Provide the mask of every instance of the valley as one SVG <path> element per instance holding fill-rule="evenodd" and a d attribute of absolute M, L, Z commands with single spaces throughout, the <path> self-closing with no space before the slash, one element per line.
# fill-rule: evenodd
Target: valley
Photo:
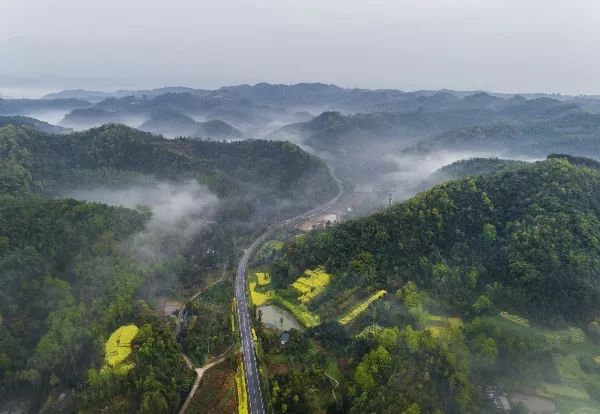
<path fill-rule="evenodd" d="M 203 92 L 146 93 L 91 102 L 94 112 L 104 105 L 124 118 L 141 101 L 148 109 L 142 130 L 112 122 L 123 118 L 85 118 L 90 124 L 55 126 L 29 117 L 35 112 L 5 113 L 0 130 L 0 263 L 3 269 L 0 354 L 4 360 L 1 406 L 19 412 L 204 412 L 295 412 L 496 412 L 503 409 L 576 413 L 597 413 L 600 345 L 597 324 L 598 162 L 594 160 L 595 115 L 570 98 L 521 98 L 481 94 L 426 93 L 416 100 L 410 93 L 385 92 L 389 112 L 372 112 L 380 103 L 351 103 L 355 92 L 323 85 L 258 85 Z M 222 95 L 235 94 L 255 116 L 250 128 L 236 116 L 223 123 L 199 120 L 199 113 Z M 308 90 L 325 94 L 309 108 L 285 101 Z M 305 112 L 325 103 L 334 109 L 310 118 Z M 38 111 L 53 103 L 19 102 Z M 88 109 L 77 100 L 76 117 L 85 117 Z M 274 100 L 266 95 L 284 89 L 286 99 Z M 270 139 L 248 139 L 249 131 L 259 131 Z M 163 114 L 153 107 L 165 101 L 172 105 Z M 363 105 L 364 113 L 349 113 L 354 105 Z M 121 331 L 132 333 L 121 345 Z"/>

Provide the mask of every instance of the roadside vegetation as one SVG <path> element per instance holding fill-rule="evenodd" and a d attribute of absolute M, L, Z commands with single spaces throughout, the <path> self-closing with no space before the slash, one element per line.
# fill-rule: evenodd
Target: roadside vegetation
<path fill-rule="evenodd" d="M 595 194 L 600 194 L 600 173 L 595 164 L 581 159 L 556 155 L 545 161 L 530 164 L 499 162 L 487 174 L 449 181 L 378 214 L 290 238 L 268 268 L 272 280 L 269 289 L 279 295 L 293 291 L 294 306 L 303 303 L 298 298 L 317 289 L 318 293 L 304 302 L 306 309 L 320 317 L 320 324 L 300 332 L 292 330 L 287 344 L 279 344 L 277 330 L 262 328 L 256 331 L 264 349 L 272 395 L 278 396 L 282 391 L 311 406 L 354 412 L 383 412 L 392 405 L 397 412 L 486 412 L 494 407 L 481 391 L 490 385 L 520 408 L 551 407 L 565 413 L 599 412 L 600 408 L 600 321 L 596 305 L 600 292 L 596 276 L 600 259 L 600 205 Z M 339 400 L 294 386 L 296 372 L 303 372 L 302 383 L 317 384 L 329 371 L 341 384 L 336 390 Z M 323 290 L 305 280 L 309 269 L 322 269 L 331 277 Z M 282 401 L 273 398 L 274 408 Z"/>
<path fill-rule="evenodd" d="M 240 359 L 235 378 L 236 382 L 237 396 L 238 405 L 237 403 L 237 410 L 238 414 L 248 414 L 249 410 L 247 395 L 247 389 L 245 373 L 243 363 Z"/>

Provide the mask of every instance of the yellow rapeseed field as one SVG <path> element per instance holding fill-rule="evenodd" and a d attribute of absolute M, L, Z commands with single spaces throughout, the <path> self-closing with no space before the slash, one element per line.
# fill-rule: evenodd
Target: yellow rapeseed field
<path fill-rule="evenodd" d="M 366 310 L 370 304 L 383 297 L 387 292 L 386 290 L 380 290 L 372 295 L 368 298 L 354 307 L 353 309 L 341 318 L 339 320 L 340 324 L 344 325 L 355 319 L 358 315 Z"/>
<path fill-rule="evenodd" d="M 307 303 L 309 302 L 324 291 L 326 287 L 330 282 L 331 276 L 320 267 L 313 270 L 306 270 L 303 276 L 299 277 L 296 281 L 292 283 L 292 287 L 301 295 L 297 299 L 302 303 Z"/>
<path fill-rule="evenodd" d="M 256 274 L 258 285 L 259 286 L 265 286 L 269 284 L 270 284 L 271 280 L 270 275 L 267 273 L 261 272 L 257 272 Z"/>
<path fill-rule="evenodd" d="M 252 303 L 256 305 L 257 306 L 261 306 L 265 304 L 270 300 L 272 295 L 272 291 L 262 292 L 260 292 L 256 291 L 257 283 L 255 282 L 250 282 L 249 284 L 250 292 Z"/>
<path fill-rule="evenodd" d="M 241 361 L 235 377 L 236 381 L 238 406 L 238 414 L 248 414 L 249 410 L 248 411 L 247 391 L 245 375 L 243 364 Z"/>
<path fill-rule="evenodd" d="M 119 327 L 113 332 L 107 341 L 105 347 L 105 357 L 106 365 L 117 372 L 125 373 L 135 366 L 133 363 L 123 363 L 128 358 L 132 351 L 131 346 L 131 342 L 138 332 L 138 327 L 132 324 Z"/>

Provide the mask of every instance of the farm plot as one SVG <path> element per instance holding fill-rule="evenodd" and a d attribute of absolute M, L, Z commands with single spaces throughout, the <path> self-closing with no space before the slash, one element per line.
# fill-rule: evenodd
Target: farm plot
<path fill-rule="evenodd" d="M 292 283 L 292 286 L 299 294 L 298 300 L 302 303 L 307 303 L 323 292 L 330 282 L 330 275 L 321 268 L 318 268 L 314 270 L 306 270 L 303 276 L 299 277 L 296 281 Z"/>
<path fill-rule="evenodd" d="M 345 325 L 355 319 L 356 317 L 367 309 L 368 309 L 369 305 L 378 300 L 382 298 L 387 292 L 386 290 L 380 290 L 372 295 L 368 298 L 357 305 L 353 308 L 347 313 L 339 319 L 340 324 Z"/>
<path fill-rule="evenodd" d="M 268 279 L 269 283 L 265 283 L 269 274 L 261 273 L 256 273 L 256 281 L 249 282 L 249 287 L 251 299 L 254 305 L 261 306 L 271 303 L 279 305 L 287 310 L 299 321 L 306 327 L 312 327 L 320 324 L 320 320 L 319 316 L 309 311 L 306 306 L 306 301 L 289 297 L 283 292 L 281 293 L 273 289 L 267 291 L 266 287 L 270 282 L 270 276 Z M 305 292 L 301 297 L 307 294 L 310 295 L 318 289 L 324 289 L 329 282 L 329 275 L 322 270 L 316 269 L 317 270 L 305 272 L 305 276 L 301 277 L 292 284 L 295 290 L 305 289 Z M 259 286 L 261 280 L 263 281 L 263 285 Z"/>
<path fill-rule="evenodd" d="M 425 324 L 425 329 L 430 332 L 432 336 L 437 338 L 441 336 L 443 332 L 444 332 L 450 329 L 458 329 L 463 326 L 463 322 L 461 318 L 457 317 L 447 317 L 435 315 L 428 314 Z"/>
<path fill-rule="evenodd" d="M 105 345 L 105 362 L 106 364 L 103 370 L 109 369 L 109 368 L 118 373 L 126 373 L 136 364 L 130 363 L 124 363 L 132 352 L 131 345 L 131 341 L 134 339 L 138 332 L 138 327 L 132 324 L 132 325 L 121 326 L 112 333 Z"/>

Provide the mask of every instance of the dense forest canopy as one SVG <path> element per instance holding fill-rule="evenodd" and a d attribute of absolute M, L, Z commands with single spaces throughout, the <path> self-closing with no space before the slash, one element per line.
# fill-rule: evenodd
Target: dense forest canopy
<path fill-rule="evenodd" d="M 50 194 L 79 184 L 88 185 L 105 183 L 111 175 L 141 174 L 164 180 L 178 180 L 186 178 L 194 178 L 222 197 L 229 196 L 243 198 L 243 193 L 257 192 L 270 199 L 261 201 L 260 197 L 255 198 L 254 203 L 263 203 L 265 207 L 271 202 L 294 201 L 291 207 L 299 211 L 312 200 L 325 200 L 336 191 L 336 185 L 325 165 L 319 160 L 290 143 L 255 140 L 230 143 L 182 139 L 168 140 L 121 125 L 107 125 L 102 127 L 66 135 L 48 135 L 31 129 L 9 126 L 0 129 L 0 145 L 1 162 L 11 168 L 2 168 L 4 178 L 0 183 L 2 193 L 13 194 L 23 191 Z M 95 177 L 96 182 L 90 182 Z"/>
<path fill-rule="evenodd" d="M 68 91 L 40 100 L 0 99 L 0 398 L 0 407 L 24 406 L 31 412 L 177 412 L 194 381 L 181 352 L 198 367 L 225 353 L 229 358 L 201 386 L 204 392 L 191 406 L 230 407 L 241 403 L 230 391 L 242 380 L 232 283 L 240 253 L 270 224 L 316 207 L 336 195 L 339 186 L 325 163 L 301 148 L 322 156 L 344 182 L 344 193 L 332 210 L 337 217 L 308 233 L 298 227 L 277 228 L 249 266 L 249 303 L 265 408 L 277 412 L 338 412 L 465 413 L 496 409 L 486 399 L 491 389 L 538 396 L 565 412 L 600 405 L 600 316 L 598 312 L 600 257 L 600 163 L 582 155 L 597 156 L 600 118 L 594 110 L 600 100 L 540 95 L 517 96 L 477 92 L 346 89 L 324 84 L 272 85 L 259 83 L 208 90 L 181 88 L 118 92 Z M 278 325 L 263 306 L 285 307 Z M 282 340 L 283 315 L 296 321 Z M 49 111 L 60 127 L 36 120 Z M 124 331 L 132 333 L 122 347 L 116 340 Z M 388 206 L 388 198 L 409 200 Z M 172 311 L 183 305 L 177 321 Z"/>
<path fill-rule="evenodd" d="M 338 188 L 324 163 L 286 142 L 250 141 L 231 143 L 183 139 L 169 140 L 120 125 L 108 125 L 87 131 L 53 136 L 26 125 L 0 127 L 0 333 L 0 404 L 25 399 L 31 411 L 54 412 L 90 411 L 119 412 L 176 412 L 191 387 L 192 373 L 186 368 L 172 331 L 150 306 L 155 295 L 174 294 L 176 288 L 200 283 L 204 273 L 228 267 L 235 256 L 234 243 L 264 228 L 264 215 L 287 215 L 332 197 Z M 201 211 L 203 198 L 183 199 L 184 203 L 200 204 L 191 213 L 204 215 L 200 226 L 197 217 L 187 217 L 187 229 L 165 231 L 155 219 L 160 210 L 137 205 L 134 209 L 63 198 L 80 188 L 92 195 L 106 193 L 125 195 L 137 192 L 155 193 L 171 187 L 200 191 L 212 206 L 210 213 Z M 139 328 L 131 343 L 133 352 L 127 360 L 127 370 L 106 368 L 104 344 L 117 327 L 134 323 Z M 161 253 L 143 260 L 140 251 Z M 181 196 L 175 193 L 163 195 L 163 199 Z M 161 214 L 180 214 L 178 209 Z"/>
<path fill-rule="evenodd" d="M 548 323 L 564 319 L 594 318 L 600 293 L 600 286 L 595 278 L 600 262 L 597 236 L 600 214 L 600 176 L 597 169 L 575 164 L 562 157 L 553 158 L 500 173 L 449 181 L 378 214 L 293 239 L 285 248 L 285 257 L 277 264 L 281 277 L 287 277 L 288 268 L 300 270 L 323 264 L 332 272 L 367 286 L 374 284 L 394 291 L 411 279 L 455 308 L 464 312 L 481 293 L 493 295 L 498 304 Z"/>
<path fill-rule="evenodd" d="M 332 412 L 437 413 L 498 412 L 493 400 L 510 393 L 514 411 L 527 412 L 527 405 L 514 402 L 521 396 L 534 406 L 538 403 L 572 412 L 582 407 L 596 407 L 600 399 L 597 363 L 592 359 L 599 351 L 598 317 L 600 249 L 597 235 L 600 230 L 600 171 L 596 160 L 554 153 L 545 160 L 531 163 L 507 160 L 477 158 L 453 163 L 436 174 L 456 177 L 374 215 L 293 236 L 270 258 L 271 298 L 277 294 L 293 301 L 293 286 L 312 269 L 330 273 L 330 284 L 300 310 L 321 322 L 301 332 L 292 331 L 290 343 L 282 347 L 273 342 L 273 329 L 258 322 L 258 333 L 270 375 L 271 401 L 276 410 L 284 406 L 291 412 L 317 412 L 325 407 Z M 339 399 L 315 398 L 310 390 L 324 385 L 331 376 L 340 380 L 336 392 L 342 395 Z M 282 300 L 277 301 L 291 311 L 295 308 Z M 348 319 L 348 309 L 361 309 Z"/>

